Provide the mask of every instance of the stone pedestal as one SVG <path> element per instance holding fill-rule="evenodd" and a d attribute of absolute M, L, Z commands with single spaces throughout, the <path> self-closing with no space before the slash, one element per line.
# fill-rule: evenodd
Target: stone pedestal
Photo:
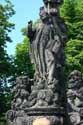
<path fill-rule="evenodd" d="M 65 122 L 65 113 L 63 108 L 58 108 L 58 107 L 56 108 L 30 108 L 32 109 L 28 108 L 24 110 L 26 111 L 15 111 L 17 112 L 13 111 L 9 111 L 7 115 L 9 116 L 7 116 L 9 119 L 9 125 L 36 125 L 37 122 L 37 125 L 45 125 L 46 122 L 46 125 L 66 125 Z"/>

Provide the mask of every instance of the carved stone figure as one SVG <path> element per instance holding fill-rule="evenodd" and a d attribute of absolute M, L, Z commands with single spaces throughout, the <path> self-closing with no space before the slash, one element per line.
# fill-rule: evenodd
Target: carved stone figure
<path fill-rule="evenodd" d="M 74 71 L 70 73 L 69 77 L 68 86 L 69 84 L 68 89 L 68 93 L 67 91 L 68 99 L 68 111 L 71 119 L 71 117 L 73 118 L 72 123 L 74 119 L 74 124 L 73 122 L 73 125 L 75 125 L 83 123 L 82 121 L 83 119 L 83 84 L 82 75 L 80 71 L 76 70 L 74 70 Z"/>
<path fill-rule="evenodd" d="M 38 73 L 40 77 L 45 77 L 45 73 L 46 74 L 48 75 L 48 79 L 51 80 L 56 76 L 54 76 L 55 72 L 54 73 L 55 69 L 55 68 L 63 66 L 65 61 L 65 55 L 63 49 L 65 41 L 62 37 L 67 37 L 63 35 L 63 33 L 64 29 L 62 29 L 63 30 L 61 34 L 61 30 L 60 28 L 59 25 L 61 25 L 61 24 L 62 23 L 63 26 L 64 24 L 64 27 L 66 30 L 65 25 L 63 22 L 61 22 L 60 19 L 58 17 L 50 16 L 46 13 L 44 7 L 41 7 L 40 10 L 40 17 L 42 21 L 38 24 L 36 29 L 32 29 L 32 22 L 29 22 L 28 29 L 28 37 L 30 37 L 31 43 L 32 59 L 34 62 L 36 68 L 36 72 Z M 60 22 L 60 24 L 57 24 L 59 23 L 59 20 Z"/>
<path fill-rule="evenodd" d="M 65 65 L 65 57 L 64 48 L 67 41 L 66 30 L 67 29 L 65 24 L 64 23 L 63 19 L 60 18 L 59 13 L 59 6 L 62 4 L 63 0 L 43 0 L 44 4 L 44 6 L 40 8 L 39 14 L 40 16 L 40 21 L 34 29 L 32 21 L 29 21 L 28 24 L 27 33 L 27 37 L 29 37 L 30 41 L 30 52 L 31 62 L 34 63 L 35 67 L 35 72 L 33 82 L 34 83 L 30 84 L 30 79 L 26 77 L 21 77 L 17 78 L 16 82 L 16 86 L 13 92 L 15 93 L 14 99 L 12 104 L 12 108 L 15 112 L 15 117 L 13 121 L 14 122 L 15 120 L 15 125 L 32 125 L 33 121 L 39 117 L 49 118 L 51 124 L 52 123 L 55 125 L 65 125 L 69 123 L 69 121 L 66 109 L 67 98 L 66 97 L 66 88 L 64 80 L 63 69 Z"/>
<path fill-rule="evenodd" d="M 29 85 L 30 87 L 30 82 L 28 77 L 26 76 L 19 76 L 21 77 L 17 77 L 16 81 L 16 85 L 12 92 L 13 92 L 14 96 L 14 100 L 12 101 L 12 105 L 11 106 L 12 110 L 18 110 L 23 109 L 24 105 L 27 103 L 29 94 L 30 93 L 30 89 Z"/>
<path fill-rule="evenodd" d="M 32 26 L 32 21 L 29 22 L 28 26 L 28 30 L 27 34 L 30 39 L 31 55 L 32 55 L 31 57 L 32 61 L 35 65 L 36 71 L 36 78 L 38 74 L 38 78 L 36 81 L 36 85 L 35 84 L 33 88 L 35 91 L 35 85 L 36 86 L 38 87 L 36 89 L 39 89 L 40 88 L 38 86 L 41 86 L 42 84 L 43 83 L 44 85 L 44 88 L 42 89 L 48 89 L 48 86 L 52 91 L 54 94 L 54 90 L 55 92 L 56 93 L 54 98 L 56 98 L 55 101 L 57 98 L 57 104 L 59 105 L 63 99 L 60 98 L 63 95 L 64 98 L 65 96 L 65 86 L 63 78 L 63 68 L 65 64 L 65 54 L 63 49 L 65 45 L 67 38 L 65 34 L 66 30 L 66 27 L 63 21 L 55 11 L 53 12 L 51 12 L 51 9 L 56 9 L 56 5 L 58 6 L 60 3 L 60 1 L 44 1 L 45 5 L 45 7 L 41 7 L 40 10 L 40 17 L 41 21 L 38 25 L 37 23 L 37 28 L 33 29 Z M 48 11 L 48 6 L 51 5 L 49 9 L 50 9 L 50 14 Z M 61 88 L 62 92 L 59 92 L 61 86 L 62 90 Z M 53 89 L 56 89 L 57 87 L 57 91 Z M 36 96 L 38 95 L 38 90 L 37 91 L 37 95 Z M 63 94 L 62 93 L 64 93 L 64 94 L 64 95 Z M 53 85 L 53 88 L 52 87 Z M 44 81 L 44 83 L 43 82 Z"/>

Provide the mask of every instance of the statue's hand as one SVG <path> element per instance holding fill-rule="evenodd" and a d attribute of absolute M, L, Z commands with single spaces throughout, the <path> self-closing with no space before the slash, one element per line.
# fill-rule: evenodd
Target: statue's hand
<path fill-rule="evenodd" d="M 28 23 L 28 28 L 32 28 L 33 21 L 32 23 L 31 19 Z"/>

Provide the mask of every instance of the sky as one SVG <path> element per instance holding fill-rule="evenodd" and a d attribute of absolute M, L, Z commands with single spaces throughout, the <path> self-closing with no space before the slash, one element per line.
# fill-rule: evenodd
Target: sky
<path fill-rule="evenodd" d="M 15 48 L 17 43 L 22 42 L 24 37 L 22 35 L 21 30 L 23 27 L 27 27 L 27 23 L 29 20 L 33 20 L 34 23 L 39 17 L 39 8 L 43 5 L 43 1 L 42 3 L 43 0 L 11 0 L 11 1 L 14 5 L 14 9 L 16 12 L 16 14 L 10 19 L 12 23 L 13 22 L 15 25 L 15 29 L 9 34 L 11 38 L 13 41 L 12 43 L 7 43 L 7 53 L 10 55 L 14 55 L 15 53 Z"/>

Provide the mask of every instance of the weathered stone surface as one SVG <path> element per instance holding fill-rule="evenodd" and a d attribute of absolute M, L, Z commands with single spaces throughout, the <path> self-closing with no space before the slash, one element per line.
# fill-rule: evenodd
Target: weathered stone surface
<path fill-rule="evenodd" d="M 38 124 L 36 120 L 36 119 L 40 120 L 43 118 L 49 122 L 44 124 L 52 125 L 66 125 L 67 123 L 68 115 L 67 117 L 66 105 L 67 101 L 66 94 L 66 89 L 63 72 L 63 69 L 65 65 L 65 57 L 64 48 L 67 41 L 66 30 L 67 29 L 65 23 L 64 25 L 64 21 L 60 18 L 59 13 L 59 6 L 62 4 L 63 0 L 43 0 L 44 4 L 44 6 L 40 8 L 40 12 L 39 13 L 41 21 L 40 21 L 34 29 L 32 26 L 32 21 L 29 21 L 28 26 L 27 36 L 30 38 L 30 50 L 31 62 L 34 63 L 35 67 L 35 71 L 34 78 L 35 79 L 31 80 L 26 76 L 22 76 L 17 78 L 16 82 L 16 86 L 14 90 L 13 91 L 15 95 L 12 104 L 12 110 L 13 110 L 10 116 L 10 120 L 13 125 L 33 125 Z M 13 116 L 13 120 L 11 120 L 12 114 Z M 40 118 L 40 119 L 37 118 L 41 117 Z M 14 111 L 14 116 L 13 114 Z"/>
<path fill-rule="evenodd" d="M 11 110 L 22 110 L 25 106 L 28 101 L 28 99 L 31 89 L 31 80 L 27 77 L 29 76 L 19 76 L 21 77 L 17 77 L 16 81 L 16 85 L 12 91 L 13 95 L 14 93 L 14 98 L 12 102 L 11 108 L 13 109 Z"/>
<path fill-rule="evenodd" d="M 63 68 L 65 64 L 65 57 L 64 48 L 67 38 L 65 34 L 66 31 L 66 27 L 63 21 L 59 16 L 59 12 L 55 17 L 55 12 L 49 13 L 48 6 L 50 6 L 49 10 L 54 9 L 58 9 L 53 5 L 57 4 L 58 7 L 61 2 L 62 4 L 62 1 L 44 1 L 45 5 L 45 7 L 41 7 L 40 10 L 40 15 L 41 21 L 38 25 L 37 23 L 37 28 L 33 29 L 32 26 L 32 22 L 30 21 L 28 25 L 28 32 L 27 34 L 31 41 L 30 45 L 31 49 L 31 59 L 32 61 L 35 65 L 36 70 L 35 75 L 35 79 L 34 84 L 31 88 L 31 93 L 29 98 L 31 102 L 30 106 L 46 106 L 50 105 L 50 106 L 54 105 L 56 106 L 58 105 L 60 106 L 65 104 L 61 104 L 66 101 L 66 97 L 65 86 L 63 75 Z M 46 90 L 47 91 L 51 92 L 49 98 L 49 100 L 47 94 Z M 40 95 L 43 96 L 43 97 L 39 99 Z M 31 98 L 34 97 L 35 92 L 35 99 Z M 52 100 L 51 98 L 52 95 Z"/>
<path fill-rule="evenodd" d="M 83 84 L 82 75 L 80 71 L 76 70 L 74 70 L 71 74 L 70 72 L 68 84 L 69 85 L 67 94 L 68 96 L 68 110 L 71 121 L 73 124 L 74 125 L 78 125 L 83 124 L 82 119 L 83 121 Z"/>

